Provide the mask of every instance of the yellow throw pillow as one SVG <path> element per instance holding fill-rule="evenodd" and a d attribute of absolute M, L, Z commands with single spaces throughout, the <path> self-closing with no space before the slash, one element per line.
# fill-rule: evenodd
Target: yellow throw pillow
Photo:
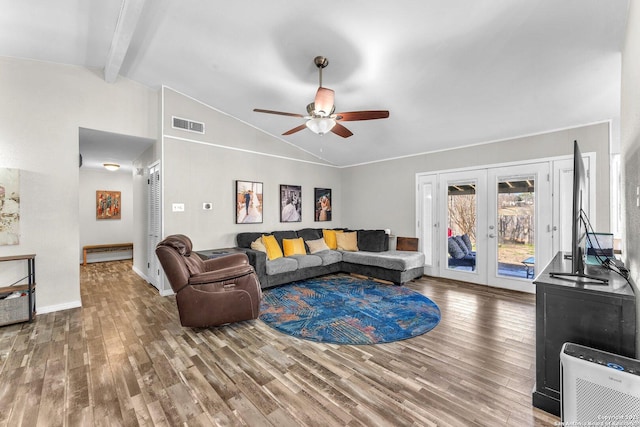
<path fill-rule="evenodd" d="M 303 238 L 299 238 L 295 239 L 283 239 L 283 248 L 285 257 L 293 255 L 306 255 L 306 251 Z"/>
<path fill-rule="evenodd" d="M 337 233 L 336 236 L 337 249 L 347 251 L 358 251 L 357 240 L 357 232 L 349 232 L 345 233 Z"/>
<path fill-rule="evenodd" d="M 283 257 L 282 251 L 274 235 L 262 235 L 262 241 L 265 247 L 266 247 L 267 257 L 270 261 L 278 258 Z"/>
<path fill-rule="evenodd" d="M 336 235 L 337 233 L 341 233 L 344 231 L 340 230 L 333 230 L 323 229 L 323 237 L 326 243 L 329 248 L 334 250 L 337 249 Z"/>

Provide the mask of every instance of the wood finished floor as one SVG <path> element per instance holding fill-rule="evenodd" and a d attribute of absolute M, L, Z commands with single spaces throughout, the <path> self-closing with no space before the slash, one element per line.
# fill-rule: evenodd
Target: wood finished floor
<path fill-rule="evenodd" d="M 526 294 L 425 277 L 406 285 L 436 301 L 442 312 L 441 324 L 427 334 L 400 342 L 371 346 L 328 345 L 295 339 L 279 333 L 258 320 L 217 328 L 195 330 L 179 326 L 174 297 L 162 297 L 132 271 L 130 260 L 81 266 L 82 308 L 38 315 L 34 323 L 0 327 L 0 426 L 138 426 L 222 425 L 276 426 L 552 426 L 560 420 L 530 405 L 535 373 L 534 340 L 534 296 Z"/>

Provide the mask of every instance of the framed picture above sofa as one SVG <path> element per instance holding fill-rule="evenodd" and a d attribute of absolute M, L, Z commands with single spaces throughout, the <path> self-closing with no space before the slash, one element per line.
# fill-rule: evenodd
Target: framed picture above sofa
<path fill-rule="evenodd" d="M 302 193 L 301 186 L 289 185 L 280 185 L 280 222 L 302 222 Z"/>
<path fill-rule="evenodd" d="M 323 188 L 314 188 L 315 216 L 314 221 L 331 221 L 332 211 L 331 189 Z"/>
<path fill-rule="evenodd" d="M 263 223 L 263 182 L 244 181 L 238 180 L 236 182 L 236 209 L 235 207 L 236 224 L 247 223 Z"/>

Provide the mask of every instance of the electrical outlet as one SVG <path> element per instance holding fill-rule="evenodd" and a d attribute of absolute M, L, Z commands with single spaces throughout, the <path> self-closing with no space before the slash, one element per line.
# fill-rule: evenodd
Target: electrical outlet
<path fill-rule="evenodd" d="M 185 208 L 184 204 L 182 203 L 173 203 L 172 206 L 172 211 L 175 212 L 184 212 Z"/>

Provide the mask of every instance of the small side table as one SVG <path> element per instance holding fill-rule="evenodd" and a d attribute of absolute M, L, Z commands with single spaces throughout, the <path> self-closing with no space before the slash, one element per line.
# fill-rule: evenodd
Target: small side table
<path fill-rule="evenodd" d="M 198 251 L 194 251 L 201 259 L 205 260 L 219 257 L 234 253 L 246 253 L 238 248 L 219 248 L 217 249 L 210 249 Z"/>
<path fill-rule="evenodd" d="M 526 278 L 533 278 L 535 273 L 535 257 L 530 257 L 520 262 L 525 266 L 526 270 Z"/>

